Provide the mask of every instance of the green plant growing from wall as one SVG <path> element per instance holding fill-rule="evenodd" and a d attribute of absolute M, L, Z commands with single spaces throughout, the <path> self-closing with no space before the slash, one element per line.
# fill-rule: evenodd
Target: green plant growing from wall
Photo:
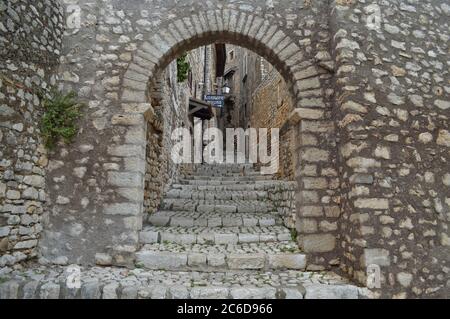
<path fill-rule="evenodd" d="M 179 82 L 183 82 L 187 79 L 189 70 L 190 70 L 190 65 L 188 61 L 187 60 L 187 53 L 184 53 L 183 55 L 178 58 L 177 59 L 177 81 Z"/>
<path fill-rule="evenodd" d="M 41 132 L 45 145 L 49 149 L 53 149 L 61 138 L 65 143 L 70 143 L 78 132 L 77 120 L 82 116 L 81 110 L 85 105 L 77 100 L 77 96 L 75 92 L 70 92 L 66 94 L 57 91 L 53 91 L 50 97 L 45 98 L 43 102 L 44 113 L 41 120 L 40 127 Z"/>

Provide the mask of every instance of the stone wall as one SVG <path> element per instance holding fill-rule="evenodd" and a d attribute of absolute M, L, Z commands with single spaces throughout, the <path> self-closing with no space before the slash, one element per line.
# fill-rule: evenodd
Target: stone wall
<path fill-rule="evenodd" d="M 446 1 L 395 1 L 377 2 L 369 6 L 361 2 L 341 7 L 338 0 L 331 17 L 333 34 L 332 51 L 336 61 L 335 94 L 340 141 L 339 150 L 340 179 L 342 194 L 341 242 L 342 268 L 359 281 L 364 282 L 366 265 L 376 264 L 381 267 L 381 290 L 376 291 L 380 296 L 409 297 L 449 297 L 449 224 L 450 210 L 449 171 L 450 137 L 449 128 L 450 95 L 448 63 L 450 7 Z"/>
<path fill-rule="evenodd" d="M 312 53 L 300 54 L 299 41 L 312 37 L 310 33 L 298 36 L 306 28 L 314 31 L 314 25 L 304 25 L 304 16 L 324 14 L 325 5 L 319 3 L 315 8 L 298 3 L 293 10 L 290 1 L 282 1 L 274 7 L 261 6 L 259 1 L 249 1 L 244 4 L 222 4 L 214 1 L 205 6 L 197 3 L 172 1 L 162 4 L 139 1 L 124 3 L 110 0 L 94 4 L 87 1 L 68 1 L 64 9 L 74 21 L 66 31 L 60 70 L 62 76 L 60 87 L 65 90 L 74 89 L 89 104 L 81 124 L 82 130 L 74 143 L 51 154 L 47 180 L 51 186 L 49 194 L 49 205 L 51 212 L 48 216 L 44 235 L 40 245 L 43 256 L 49 261 L 127 265 L 132 264 L 134 253 L 138 245 L 138 232 L 141 228 L 144 210 L 144 194 L 146 155 L 146 122 L 144 114 L 152 108 L 148 89 L 150 81 L 181 53 L 212 42 L 219 38 L 224 42 L 246 46 L 262 56 L 276 67 L 288 81 L 288 86 L 294 97 L 298 95 L 303 84 L 309 85 L 301 71 L 310 66 Z M 191 17 L 191 12 L 199 12 L 199 16 Z"/>
<path fill-rule="evenodd" d="M 287 88 L 284 80 L 276 70 L 272 70 L 260 84 L 252 94 L 252 104 L 250 118 L 250 126 L 256 128 L 280 128 L 279 166 L 279 170 L 276 174 L 278 178 L 290 180 L 295 180 L 295 149 L 296 145 L 293 137 L 294 131 L 289 120 L 289 116 L 293 109 L 291 95 Z"/>
<path fill-rule="evenodd" d="M 42 146 L 39 131 L 39 123 L 42 112 L 42 99 L 48 96 L 49 90 L 56 84 L 57 78 L 54 73 L 60 52 L 63 23 L 63 15 L 58 1 L 46 0 L 32 2 L 26 1 L 1 1 L 0 6 L 0 267 L 11 266 L 19 262 L 36 256 L 38 241 L 43 228 L 42 218 L 46 209 L 47 190 L 45 180 L 45 168 L 48 162 L 46 149 Z"/>
<path fill-rule="evenodd" d="M 15 244 L 21 223 L 42 210 L 46 224 L 40 247 L 45 259 L 57 263 L 105 264 L 132 265 L 143 217 L 146 162 L 146 117 L 152 114 L 149 86 L 177 55 L 216 40 L 243 46 L 262 56 L 274 66 L 285 80 L 293 101 L 294 110 L 290 117 L 296 136 L 297 227 L 299 244 L 308 255 L 309 269 L 320 269 L 338 266 L 363 284 L 366 280 L 366 266 L 375 264 L 381 267 L 381 290 L 374 290 L 380 296 L 411 297 L 448 296 L 449 216 L 449 148 L 448 25 L 449 7 L 445 0 L 430 1 L 400 0 L 372 2 L 362 1 L 271 1 L 247 0 L 237 3 L 212 0 L 205 3 L 196 1 L 123 1 L 107 0 L 99 2 L 66 0 L 64 8 L 71 22 L 65 32 L 60 69 L 60 89 L 75 89 L 88 105 L 80 133 L 75 142 L 50 153 L 46 176 L 48 209 L 42 209 L 40 157 L 36 112 L 15 114 L 18 107 L 39 106 L 35 94 L 28 95 L 1 80 L 2 99 L 10 100 L 2 104 L 1 136 L 2 150 L 0 194 L 2 198 L 1 239 L 9 254 L 2 253 L 2 260 L 11 259 L 10 239 Z M 2 73 L 25 86 L 51 74 L 39 61 L 49 62 L 39 55 L 29 68 L 21 62 L 22 53 L 7 48 Z M 20 21 L 24 35 L 34 22 L 26 23 L 27 14 L 15 15 L 2 13 L 0 42 L 24 39 L 9 30 Z M 24 215 L 27 200 L 19 196 L 35 196 L 32 185 L 38 193 L 36 211 Z M 45 15 L 58 7 L 51 1 L 44 1 L 45 6 L 36 5 L 37 12 Z M 54 51 L 48 58 L 55 59 L 57 46 L 48 41 L 37 51 Z M 25 43 L 32 43 L 53 33 L 39 30 L 39 37 L 25 38 Z M 23 1 L 8 1 L 16 6 L 36 12 Z M 36 246 L 35 239 L 24 234 L 23 241 Z M 29 72 L 17 72 L 16 68 L 33 70 Z M 3 1 L 0 10 L 6 12 Z"/>
<path fill-rule="evenodd" d="M 179 176 L 181 165 L 174 165 L 171 156 L 171 151 L 174 144 L 172 133 L 176 128 L 185 127 L 193 130 L 193 124 L 188 114 L 190 96 L 201 100 L 203 93 L 201 84 L 204 78 L 205 54 L 205 46 L 187 52 L 186 59 L 189 63 L 190 69 L 188 78 L 183 82 L 177 82 L 177 65 L 176 60 L 172 61 L 162 74 L 163 82 L 154 87 L 150 95 L 153 113 L 148 112 L 146 118 L 148 122 L 147 128 L 146 167 L 144 195 L 144 211 L 149 214 L 154 213 L 159 207 L 163 194 Z M 213 56 L 209 61 L 210 65 L 208 74 L 210 79 L 207 91 L 211 93 L 215 80 L 215 69 L 212 64 L 215 60 Z M 209 45 L 208 50 L 213 51 Z"/>

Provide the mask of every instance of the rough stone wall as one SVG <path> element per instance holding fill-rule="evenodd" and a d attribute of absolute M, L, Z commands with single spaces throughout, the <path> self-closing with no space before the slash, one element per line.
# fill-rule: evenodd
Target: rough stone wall
<path fill-rule="evenodd" d="M 212 1 L 206 5 L 191 1 L 146 2 L 142 1 L 126 2 L 110 0 L 96 3 L 85 1 L 68 1 L 65 10 L 76 21 L 74 6 L 79 6 L 79 25 L 73 24 L 66 32 L 60 70 L 62 75 L 61 88 L 76 90 L 89 105 L 82 123 L 82 130 L 74 143 L 51 154 L 47 180 L 51 182 L 49 205 L 51 209 L 40 249 L 45 258 L 53 262 L 67 261 L 87 264 L 96 262 L 102 264 L 131 265 L 138 242 L 138 231 L 142 228 L 146 158 L 146 118 L 152 110 L 148 84 L 175 58 L 181 53 L 212 42 L 220 38 L 222 42 L 245 46 L 262 56 L 281 72 L 298 108 L 305 97 L 315 97 L 304 101 L 309 106 L 317 104 L 322 108 L 324 95 L 320 87 L 326 79 L 316 67 L 315 52 L 328 42 L 326 18 L 328 7 L 326 3 L 305 4 L 280 1 L 273 5 L 265 5 L 253 0 L 237 4 Z M 336 234 L 326 228 L 326 251 L 333 255 Z M 336 184 L 327 182 L 320 185 L 323 196 L 329 196 Z M 329 127 L 312 124 L 305 129 L 321 132 Z M 297 200 L 299 217 L 303 217 L 305 202 Z M 317 200 L 318 212 L 331 203 Z M 317 247 L 310 245 L 308 251 L 324 251 L 324 244 Z M 313 264 L 326 263 L 328 259 L 312 260 Z M 302 175 L 296 174 L 298 183 L 302 183 Z M 333 145 L 331 137 L 327 145 L 322 146 L 328 147 Z M 319 244 L 324 242 L 319 231 Z M 334 165 L 330 156 L 330 166 Z"/>
<path fill-rule="evenodd" d="M 163 82 L 158 84 L 156 91 L 150 94 L 153 110 L 152 115 L 145 116 L 148 122 L 147 127 L 146 167 L 144 193 L 144 213 L 151 214 L 157 211 L 164 193 L 179 176 L 180 172 L 180 165 L 175 165 L 171 158 L 171 152 L 174 142 L 171 136 L 174 129 L 182 127 L 193 129 L 191 121 L 188 116 L 189 102 L 190 96 L 201 100 L 203 93 L 201 83 L 203 82 L 205 62 L 204 55 L 205 48 L 202 47 L 189 51 L 186 58 L 190 66 L 189 77 L 183 82 L 177 82 L 177 65 L 176 60 L 172 61 L 162 74 Z M 211 64 L 209 68 L 210 86 L 207 91 L 211 92 L 215 76 L 215 69 Z M 216 60 L 212 58 L 210 64 Z"/>
<path fill-rule="evenodd" d="M 65 10 L 69 17 L 76 17 L 72 6 L 80 5 L 80 25 L 75 24 L 66 30 L 61 61 L 61 88 L 76 90 L 89 104 L 77 142 L 50 154 L 47 177 L 49 207 L 41 249 L 47 259 L 59 263 L 68 262 L 131 265 L 138 242 L 138 232 L 142 225 L 146 152 L 146 121 L 144 115 L 152 112 L 148 83 L 180 53 L 217 40 L 244 46 L 261 55 L 274 65 L 286 81 L 295 103 L 290 119 L 296 130 L 296 140 L 297 222 L 299 244 L 308 255 L 309 269 L 319 269 L 340 264 L 342 269 L 360 281 L 365 283 L 365 266 L 376 263 L 382 267 L 382 296 L 410 297 L 419 296 L 445 296 L 448 291 L 449 146 L 448 113 L 448 6 L 445 1 L 383 1 L 371 3 L 364 1 L 267 1 L 247 0 L 236 3 L 213 0 L 205 3 L 196 1 L 121 1 L 109 0 L 98 2 L 67 0 Z M 382 18 L 380 32 L 367 29 L 368 4 L 378 4 Z M 4 182 L 4 168 L 10 161 L 16 161 L 15 153 L 7 146 L 2 155 L 2 183 L 15 192 L 22 180 Z M 2 142 L 19 133 L 1 117 Z M 20 207 L 22 202 L 16 201 L 17 193 L 10 193 L 14 199 L 2 199 L 1 205 L 10 200 Z M 2 94 L 16 94 L 1 81 Z M 34 135 L 26 138 L 33 144 L 37 140 Z M 30 158 L 40 155 L 31 150 Z M 19 134 L 30 134 L 28 128 Z"/>
<path fill-rule="evenodd" d="M 47 196 L 45 178 L 45 168 L 48 162 L 46 149 L 42 146 L 38 127 L 42 110 L 42 98 L 48 95 L 50 88 L 56 84 L 54 69 L 60 53 L 63 17 L 61 9 L 57 1 L 25 1 L 1 1 L 0 6 L 0 267 L 9 266 L 37 255 L 36 247 L 43 227 L 41 223 Z"/>
<path fill-rule="evenodd" d="M 293 109 L 291 96 L 281 75 L 275 70 L 269 73 L 252 94 L 252 109 L 250 117 L 250 126 L 256 128 L 280 128 L 279 169 L 276 176 L 283 179 L 295 180 L 295 162 L 294 164 L 295 141 L 292 136 L 294 131 L 289 120 L 289 116 Z"/>
<path fill-rule="evenodd" d="M 328 17 L 330 8 L 327 3 L 319 2 L 310 2 L 314 14 L 309 13 L 299 23 L 299 41 L 305 59 L 297 65 L 302 69 L 297 76 L 301 83 L 301 88 L 294 98 L 294 109 L 289 118 L 296 138 L 295 145 L 295 176 L 299 188 L 296 195 L 298 241 L 300 246 L 308 255 L 308 269 L 317 270 L 337 266 L 339 262 L 339 256 L 337 250 L 340 233 L 338 226 L 340 218 L 340 197 L 338 173 L 336 162 L 337 157 L 335 117 L 331 114 L 334 107 L 333 90 L 332 58 L 328 52 L 331 35 Z"/>
<path fill-rule="evenodd" d="M 336 61 L 336 115 L 339 121 L 339 156 L 342 193 L 341 244 L 343 269 L 361 282 L 365 282 L 365 266 L 375 263 L 381 267 L 382 281 L 378 295 L 400 297 L 449 297 L 449 264 L 450 173 L 449 157 L 450 151 L 449 114 L 449 25 L 450 7 L 447 1 L 376 1 L 370 6 L 362 1 L 355 1 L 349 6 L 336 6 L 331 17 L 333 32 L 332 50 Z"/>

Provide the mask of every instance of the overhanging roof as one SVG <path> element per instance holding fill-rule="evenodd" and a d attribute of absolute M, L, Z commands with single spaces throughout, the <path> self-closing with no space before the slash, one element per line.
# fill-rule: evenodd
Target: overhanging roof
<path fill-rule="evenodd" d="M 207 119 L 208 120 L 212 118 L 213 116 L 212 108 L 211 104 L 201 100 L 193 98 L 189 98 L 189 115 L 203 119 Z"/>
<path fill-rule="evenodd" d="M 231 75 L 237 71 L 237 67 L 235 66 L 232 67 L 225 71 L 223 76 L 226 77 L 229 75 Z"/>

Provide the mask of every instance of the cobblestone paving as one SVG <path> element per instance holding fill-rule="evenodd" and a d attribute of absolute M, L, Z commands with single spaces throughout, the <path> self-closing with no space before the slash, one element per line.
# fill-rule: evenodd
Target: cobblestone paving
<path fill-rule="evenodd" d="M 140 235 L 140 242 L 144 245 L 137 254 L 136 266 L 152 270 L 146 273 L 154 274 L 162 271 L 163 276 L 174 276 L 174 282 L 180 282 L 180 276 L 190 284 L 204 286 L 206 290 L 200 293 L 194 290 L 194 294 L 228 298 L 248 296 L 253 295 L 266 298 L 302 298 L 308 296 L 306 287 L 320 287 L 311 296 L 336 297 L 340 298 L 360 296 L 360 290 L 333 273 L 318 273 L 304 272 L 306 265 L 306 258 L 293 239 L 295 233 L 285 226 L 274 202 L 270 198 L 271 188 L 284 182 L 270 180 L 269 176 L 263 176 L 249 167 L 234 168 L 225 166 L 201 166 L 191 175 L 186 175 L 167 192 L 163 201 L 162 210 L 148 217 L 149 225 L 146 225 Z"/>
<path fill-rule="evenodd" d="M 197 226 L 207 226 L 211 227 L 224 226 L 265 226 L 278 225 L 282 223 L 281 217 L 270 214 L 258 213 L 241 213 L 237 214 L 223 213 L 206 213 L 182 211 L 172 212 L 174 211 L 160 211 L 148 217 L 150 224 L 158 226 L 190 226 L 188 227 Z"/>
<path fill-rule="evenodd" d="M 266 299 L 281 298 L 293 299 L 312 298 L 367 298 L 367 290 L 352 285 L 345 279 L 331 272 L 306 272 L 306 257 L 299 249 L 293 238 L 294 233 L 284 225 L 275 203 L 270 198 L 271 186 L 280 185 L 280 181 L 271 181 L 266 177 L 264 182 L 256 181 L 256 172 L 247 167 L 245 173 L 250 172 L 243 181 L 242 173 L 226 167 L 213 166 L 208 169 L 203 167 L 202 175 L 193 175 L 189 181 L 215 183 L 218 185 L 200 185 L 176 184 L 167 193 L 162 207 L 169 210 L 162 210 L 149 216 L 148 222 L 140 233 L 141 250 L 136 255 L 135 269 L 108 267 L 70 268 L 75 266 L 52 266 L 32 265 L 25 270 L 6 268 L 0 274 L 0 298 L 99 298 L 108 299 L 149 298 L 153 299 L 172 298 L 262 298 Z M 80 269 L 79 286 L 71 289 L 67 284 L 73 269 Z M 210 178 L 214 175 L 218 175 L 223 171 L 222 179 Z M 97 256 L 97 264 L 102 265 L 102 256 Z"/>
<path fill-rule="evenodd" d="M 181 271 L 175 272 L 167 271 L 136 269 L 131 270 L 122 268 L 106 267 L 100 267 L 80 268 L 79 286 L 71 288 L 67 285 L 72 269 L 67 267 L 52 267 L 36 266 L 24 271 L 13 271 L 3 277 L 7 281 L 0 284 L 0 299 L 17 298 L 32 299 L 36 298 L 49 299 L 63 298 L 70 299 L 80 298 L 107 299 L 126 299 L 135 298 L 144 299 L 227 298 L 241 299 L 246 298 L 262 299 L 284 298 L 288 299 L 329 298 L 366 298 L 368 294 L 366 290 L 349 284 L 347 280 L 331 272 L 316 272 L 290 271 L 269 272 L 241 271 L 214 272 Z"/>

